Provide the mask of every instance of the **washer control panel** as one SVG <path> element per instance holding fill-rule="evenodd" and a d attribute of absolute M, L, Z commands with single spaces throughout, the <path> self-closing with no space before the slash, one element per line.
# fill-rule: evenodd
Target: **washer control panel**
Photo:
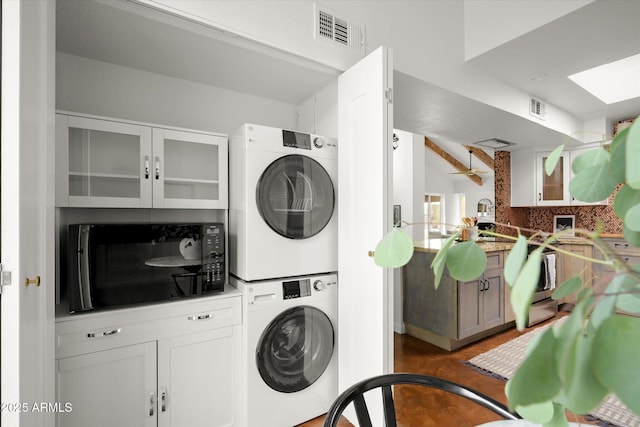
<path fill-rule="evenodd" d="M 283 299 L 290 299 L 304 297 L 311 295 L 311 283 L 310 279 L 302 279 L 300 280 L 296 280 L 283 282 Z"/>

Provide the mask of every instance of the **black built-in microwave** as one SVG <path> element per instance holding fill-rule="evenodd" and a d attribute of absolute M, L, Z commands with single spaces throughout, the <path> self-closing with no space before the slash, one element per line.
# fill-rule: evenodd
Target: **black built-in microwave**
<path fill-rule="evenodd" d="M 67 273 L 69 312 L 76 313 L 90 310 L 171 300 L 223 291 L 225 280 L 225 236 L 223 223 L 163 224 L 69 224 L 67 263 Z"/>

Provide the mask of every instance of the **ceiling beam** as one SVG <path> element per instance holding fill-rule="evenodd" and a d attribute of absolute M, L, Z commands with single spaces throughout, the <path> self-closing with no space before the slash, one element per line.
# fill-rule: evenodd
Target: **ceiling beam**
<path fill-rule="evenodd" d="M 473 155 L 493 171 L 494 171 L 494 159 L 483 150 L 480 148 L 467 145 L 464 145 L 465 148 L 473 153 Z"/>
<path fill-rule="evenodd" d="M 469 170 L 469 167 L 459 161 L 438 145 L 427 137 L 425 137 L 425 146 L 437 155 L 446 161 L 455 168 L 458 172 L 465 172 Z M 475 174 L 467 175 L 466 173 L 465 176 L 478 185 L 482 187 L 482 178 Z"/>

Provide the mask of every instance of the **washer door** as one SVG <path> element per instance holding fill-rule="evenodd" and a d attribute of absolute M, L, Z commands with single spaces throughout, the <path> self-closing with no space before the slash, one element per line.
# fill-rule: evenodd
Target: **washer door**
<path fill-rule="evenodd" d="M 333 214 L 335 199 L 334 187 L 330 177 L 326 170 L 315 160 L 309 157 L 301 155 L 287 155 L 276 160 L 267 167 L 259 179 L 256 190 L 256 201 L 258 209 L 262 217 L 272 230 L 285 237 L 293 239 L 304 239 L 316 235 L 327 225 Z"/>
<path fill-rule="evenodd" d="M 334 331 L 330 320 L 325 313 L 316 308 L 308 306 L 298 306 L 287 310 L 278 315 L 267 327 L 258 341 L 256 357 L 257 368 L 263 380 L 273 389 L 280 392 L 289 393 L 297 392 L 306 388 L 312 384 L 323 374 L 331 359 L 334 348 Z"/>

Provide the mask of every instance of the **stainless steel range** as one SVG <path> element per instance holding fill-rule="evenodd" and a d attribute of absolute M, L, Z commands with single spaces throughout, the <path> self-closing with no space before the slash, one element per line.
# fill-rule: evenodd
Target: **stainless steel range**
<path fill-rule="evenodd" d="M 527 326 L 531 326 L 555 316 L 558 311 L 558 302 L 550 298 L 557 285 L 556 270 L 557 253 L 550 249 L 545 249 L 542 255 L 539 280 L 534 294 L 532 304 L 529 311 Z M 529 253 L 538 248 L 538 245 L 529 245 Z"/>

